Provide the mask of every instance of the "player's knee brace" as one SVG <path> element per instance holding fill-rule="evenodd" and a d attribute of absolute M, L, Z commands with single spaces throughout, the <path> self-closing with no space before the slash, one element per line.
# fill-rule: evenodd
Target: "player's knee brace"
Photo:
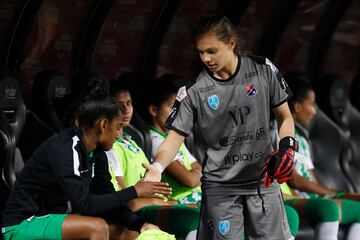
<path fill-rule="evenodd" d="M 359 223 L 360 223 L 360 201 L 348 200 L 343 199 L 342 201 L 341 199 L 342 217 L 342 224 Z"/>
<path fill-rule="evenodd" d="M 330 200 L 322 199 L 309 199 L 305 205 L 304 212 L 305 215 L 308 221 L 311 225 L 315 225 L 320 222 L 332 222 L 339 221 L 339 209 L 336 203 Z"/>

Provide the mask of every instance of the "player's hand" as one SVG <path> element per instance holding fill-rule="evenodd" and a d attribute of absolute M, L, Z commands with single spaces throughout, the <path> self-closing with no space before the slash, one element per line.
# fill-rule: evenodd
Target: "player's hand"
<path fill-rule="evenodd" d="M 276 179 L 280 184 L 285 182 L 291 178 L 294 165 L 294 151 L 298 148 L 296 140 L 292 137 L 284 137 L 279 144 L 279 150 L 273 151 L 271 155 L 267 159 L 263 168 L 263 172 L 265 172 L 265 177 L 264 184 L 266 188 Z"/>
<path fill-rule="evenodd" d="M 147 230 L 152 229 L 159 229 L 159 227 L 155 225 L 148 223 L 144 223 L 140 230 L 140 234 L 141 233 Z"/>
<path fill-rule="evenodd" d="M 154 195 L 155 194 L 159 194 L 168 195 L 172 193 L 172 189 L 170 188 L 168 183 L 164 182 L 153 182 L 141 180 L 142 181 L 137 182 L 135 186 L 134 186 L 137 193 L 138 197 L 150 197 Z"/>
<path fill-rule="evenodd" d="M 146 169 L 147 169 L 145 176 L 143 180 L 146 181 L 160 182 L 161 180 L 161 173 L 159 169 L 154 166 L 150 164 L 143 163 L 142 166 Z"/>

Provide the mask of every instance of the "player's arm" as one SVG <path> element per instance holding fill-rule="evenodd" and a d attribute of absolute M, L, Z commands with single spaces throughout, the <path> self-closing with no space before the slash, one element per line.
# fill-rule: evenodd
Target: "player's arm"
<path fill-rule="evenodd" d="M 201 170 L 201 166 L 198 162 L 194 162 L 192 165 L 192 169 L 191 170 L 187 170 L 184 165 L 178 162 L 179 161 L 174 161 L 166 168 L 166 172 L 176 180 L 183 185 L 192 188 L 194 188 L 200 185 L 201 183 L 200 179 L 202 175 Z"/>
<path fill-rule="evenodd" d="M 172 161 L 175 157 L 177 153 L 178 150 L 183 142 L 185 138 L 185 137 L 176 132 L 170 129 L 169 133 L 164 141 L 160 146 L 154 159 L 154 162 L 151 164 L 143 164 L 143 165 L 147 170 L 144 180 L 147 181 L 160 181 L 161 179 L 161 174 L 164 170 Z"/>
<path fill-rule="evenodd" d="M 268 187 L 273 180 L 276 179 L 278 183 L 282 183 L 290 179 L 292 175 L 294 163 L 294 151 L 298 149 L 298 144 L 294 137 L 294 122 L 288 106 L 287 102 L 285 102 L 280 105 L 274 108 L 273 109 L 274 113 L 279 125 L 279 137 L 280 135 L 279 149 L 273 152 L 271 156 L 269 156 L 263 168 L 263 171 L 266 172 L 264 183 L 265 187 Z"/>
<path fill-rule="evenodd" d="M 339 192 L 336 191 L 328 188 L 324 186 L 314 182 L 310 181 L 297 173 L 296 171 L 293 171 L 292 178 L 288 181 L 288 185 L 292 188 L 301 191 L 306 192 L 310 192 L 315 193 L 319 195 L 335 194 Z"/>
<path fill-rule="evenodd" d="M 279 129 L 278 128 L 280 140 L 281 139 L 285 137 L 288 136 L 294 137 L 294 122 L 289 108 L 287 102 L 284 102 L 284 103 L 273 109 L 274 114 L 278 123 Z"/>

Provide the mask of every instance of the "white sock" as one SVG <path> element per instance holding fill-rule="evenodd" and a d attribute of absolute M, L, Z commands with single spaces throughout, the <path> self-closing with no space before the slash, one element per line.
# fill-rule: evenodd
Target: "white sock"
<path fill-rule="evenodd" d="M 348 230 L 347 236 L 347 240 L 358 240 L 360 235 L 360 223 L 355 223 L 351 224 L 351 225 Z"/>
<path fill-rule="evenodd" d="M 315 239 L 320 240 L 337 240 L 338 238 L 338 236 L 339 222 L 337 221 L 333 222 L 321 222 L 316 225 L 315 230 Z"/>
<path fill-rule="evenodd" d="M 185 240 L 196 240 L 197 230 L 192 230 L 194 231 L 189 232 L 186 237 Z"/>

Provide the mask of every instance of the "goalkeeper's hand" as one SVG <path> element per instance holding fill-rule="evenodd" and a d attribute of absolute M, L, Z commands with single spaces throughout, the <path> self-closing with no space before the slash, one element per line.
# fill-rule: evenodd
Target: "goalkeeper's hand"
<path fill-rule="evenodd" d="M 281 139 L 279 145 L 279 149 L 274 151 L 270 154 L 266 160 L 265 164 L 263 167 L 263 171 L 265 175 L 264 183 L 265 187 L 269 187 L 272 182 L 276 179 L 279 184 L 283 183 L 290 179 L 291 177 L 294 165 L 294 151 L 297 151 L 298 147 L 298 142 L 292 137 L 288 136 Z"/>

